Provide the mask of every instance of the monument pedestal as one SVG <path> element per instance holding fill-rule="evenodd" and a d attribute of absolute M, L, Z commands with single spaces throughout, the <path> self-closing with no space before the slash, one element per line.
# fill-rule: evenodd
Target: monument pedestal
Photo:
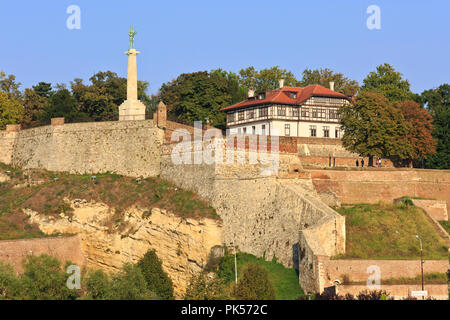
<path fill-rule="evenodd" d="M 146 107 L 141 101 L 137 100 L 127 100 L 121 104 L 119 108 L 119 121 L 141 120 L 145 120 L 146 111 Z"/>
<path fill-rule="evenodd" d="M 141 120 L 145 120 L 146 106 L 142 102 L 138 100 L 138 93 L 137 70 L 137 56 L 140 52 L 133 48 L 124 53 L 129 56 L 128 57 L 127 89 L 127 100 L 119 106 L 119 121 Z"/>

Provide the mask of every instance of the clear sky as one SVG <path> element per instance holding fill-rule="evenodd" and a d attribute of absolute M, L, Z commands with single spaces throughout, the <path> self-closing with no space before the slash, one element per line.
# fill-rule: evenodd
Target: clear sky
<path fill-rule="evenodd" d="M 131 24 L 137 29 L 136 48 L 142 52 L 138 59 L 138 78 L 150 82 L 150 93 L 156 93 L 162 83 L 172 80 L 182 73 L 220 68 L 236 72 L 251 65 L 258 69 L 277 65 L 292 71 L 299 79 L 304 68 L 328 67 L 360 82 L 379 64 L 389 62 L 410 81 L 415 93 L 450 82 L 450 0 L 409 1 L 403 0 L 327 0 L 303 1 L 229 0 L 225 1 L 209 0 L 202 1 L 140 0 L 107 1 L 103 0 L 42 0 L 38 1 L 2 0 L 0 8 L 0 69 L 9 74 L 15 74 L 23 89 L 39 82 L 68 83 L 76 77 L 87 80 L 94 72 L 111 70 L 125 77 L 127 59 L 124 53 L 128 48 L 128 31 Z M 69 30 L 66 26 L 68 5 L 78 5 L 81 10 L 81 30 Z M 365 24 L 369 16 L 366 12 L 369 5 L 378 5 L 381 10 L 381 30 L 369 30 Z"/>

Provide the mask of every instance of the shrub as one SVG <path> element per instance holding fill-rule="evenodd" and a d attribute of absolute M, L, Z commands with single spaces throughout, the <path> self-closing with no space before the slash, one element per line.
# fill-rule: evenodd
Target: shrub
<path fill-rule="evenodd" d="M 24 259 L 23 264 L 24 272 L 20 277 L 19 299 L 30 300 L 73 300 L 79 297 L 79 292 L 76 290 L 70 290 L 67 285 L 68 274 L 62 270 L 61 264 L 57 259 L 44 254 L 38 257 L 29 255 Z"/>
<path fill-rule="evenodd" d="M 190 283 L 187 288 L 185 296 L 185 300 L 230 300 L 229 290 L 226 285 L 223 279 L 216 279 L 208 278 L 208 276 L 203 273 L 191 279 Z"/>
<path fill-rule="evenodd" d="M 158 299 L 157 295 L 149 290 L 145 279 L 139 267 L 132 264 L 128 263 L 123 265 L 121 269 L 118 273 L 113 275 L 111 289 L 112 287 L 112 293 L 111 300 L 153 300 Z"/>
<path fill-rule="evenodd" d="M 236 298 L 243 300 L 275 300 L 275 291 L 269 279 L 268 272 L 264 269 L 253 263 L 249 263 L 243 273 L 241 279 L 240 279 L 236 288 L 235 293 Z"/>
<path fill-rule="evenodd" d="M 155 250 L 149 250 L 137 264 L 139 267 L 145 279 L 148 289 L 152 291 L 157 294 L 160 298 L 165 300 L 169 300 L 173 299 L 173 286 L 172 281 L 166 272 L 163 270 L 161 261 L 157 256 Z"/>
<path fill-rule="evenodd" d="M 8 300 L 13 299 L 17 291 L 19 285 L 17 277 L 12 267 L 1 262 L 0 263 L 0 300 Z"/>
<path fill-rule="evenodd" d="M 108 300 L 113 296 L 112 287 L 111 281 L 106 273 L 101 270 L 95 270 L 97 271 L 92 271 L 88 273 L 85 280 L 85 284 L 87 293 L 85 299 L 92 300 Z"/>

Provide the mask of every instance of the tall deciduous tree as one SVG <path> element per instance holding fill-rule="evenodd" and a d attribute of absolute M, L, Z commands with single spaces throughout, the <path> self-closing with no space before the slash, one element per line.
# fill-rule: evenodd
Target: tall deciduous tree
<path fill-rule="evenodd" d="M 426 107 L 430 112 L 433 118 L 433 125 L 434 127 L 433 136 L 437 141 L 437 152 L 434 154 L 428 157 L 425 163 L 427 168 L 446 169 L 450 169 L 450 92 L 450 84 L 442 84 L 439 88 L 424 91 L 421 96 L 422 100 Z"/>
<path fill-rule="evenodd" d="M 406 121 L 410 126 L 411 129 L 407 136 L 409 142 L 412 148 L 411 160 L 421 160 L 425 159 L 436 151 L 436 142 L 432 135 L 433 129 L 432 118 L 429 112 L 425 109 L 420 107 L 419 103 L 409 100 L 395 103 L 395 105 L 402 113 Z"/>
<path fill-rule="evenodd" d="M 305 69 L 303 72 L 303 76 L 299 83 L 300 87 L 305 87 L 311 85 L 317 84 L 327 88 L 329 88 L 330 82 L 335 82 L 335 91 L 342 93 L 349 96 L 354 96 L 357 92 L 359 88 L 358 82 L 345 77 L 342 73 L 337 73 L 327 68 L 323 69 L 317 69 L 313 70 L 309 69 Z"/>
<path fill-rule="evenodd" d="M 226 78 L 216 73 L 209 73 L 205 71 L 179 75 L 178 78 L 162 86 L 159 93 L 160 99 L 167 105 L 169 116 L 175 118 L 188 121 L 188 122 L 209 120 L 211 124 L 219 128 L 225 128 L 225 115 L 219 110 L 232 104 L 232 98 L 229 91 L 228 82 Z"/>
<path fill-rule="evenodd" d="M 370 72 L 368 76 L 363 81 L 363 86 L 361 87 L 361 91 L 377 92 L 383 95 L 390 101 L 402 101 L 410 99 L 414 101 L 418 99 L 417 95 L 413 94 L 410 89 L 410 84 L 408 80 L 404 79 L 402 74 L 398 72 L 389 64 L 385 63 L 385 64 L 377 66 L 376 71 Z"/>
<path fill-rule="evenodd" d="M 404 159 L 411 159 L 413 151 L 410 143 L 407 138 L 410 128 L 399 109 L 395 108 L 384 96 L 378 93 L 366 92 L 360 92 L 354 104 L 347 104 L 340 108 L 341 117 L 341 126 L 344 131 L 343 144 L 347 149 L 360 155 L 369 157 L 369 165 L 373 165 L 373 157 L 379 157 L 389 158 L 395 161 L 400 161 Z"/>
<path fill-rule="evenodd" d="M 11 124 L 16 124 L 20 123 L 23 117 L 24 108 L 20 101 L 9 95 L 8 93 L 0 91 L 0 130 L 5 129 L 6 125 Z"/>
<path fill-rule="evenodd" d="M 22 99 L 22 95 L 19 89 L 22 83 L 16 82 L 16 76 L 14 75 L 8 75 L 7 77 L 6 73 L 0 71 L 0 91 L 8 94 L 9 99 L 14 99 L 19 101 Z"/>
<path fill-rule="evenodd" d="M 256 92 L 260 92 L 269 90 L 273 90 L 279 87 L 279 80 L 284 79 L 285 86 L 297 86 L 298 82 L 293 73 L 285 69 L 280 69 L 280 67 L 276 66 L 258 71 L 252 66 L 245 69 L 240 70 L 239 74 L 240 76 L 240 85 L 246 89 L 253 88 Z"/>

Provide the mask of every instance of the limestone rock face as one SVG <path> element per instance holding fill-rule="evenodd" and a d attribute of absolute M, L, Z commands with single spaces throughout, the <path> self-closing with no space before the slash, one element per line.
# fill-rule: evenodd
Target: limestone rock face
<path fill-rule="evenodd" d="M 5 174 L 0 172 L 0 183 L 5 182 L 10 180 L 10 177 L 9 176 Z"/>
<path fill-rule="evenodd" d="M 76 234 L 80 237 L 87 267 L 109 271 L 116 271 L 126 262 L 136 263 L 149 249 L 154 249 L 162 261 L 164 270 L 168 273 L 173 282 L 176 297 L 181 298 L 184 294 L 191 277 L 199 273 L 207 262 L 210 251 L 214 246 L 222 245 L 222 229 L 221 222 L 213 219 L 185 219 L 168 212 L 155 208 L 150 212 L 137 208 L 131 208 L 125 212 L 120 227 L 112 220 L 113 210 L 101 203 L 88 203 L 83 200 L 76 200 L 70 203 L 75 212 L 70 217 L 62 214 L 57 218 L 48 217 L 29 210 L 25 210 L 26 214 L 30 216 L 30 222 L 36 223 L 45 234 L 63 233 Z"/>

